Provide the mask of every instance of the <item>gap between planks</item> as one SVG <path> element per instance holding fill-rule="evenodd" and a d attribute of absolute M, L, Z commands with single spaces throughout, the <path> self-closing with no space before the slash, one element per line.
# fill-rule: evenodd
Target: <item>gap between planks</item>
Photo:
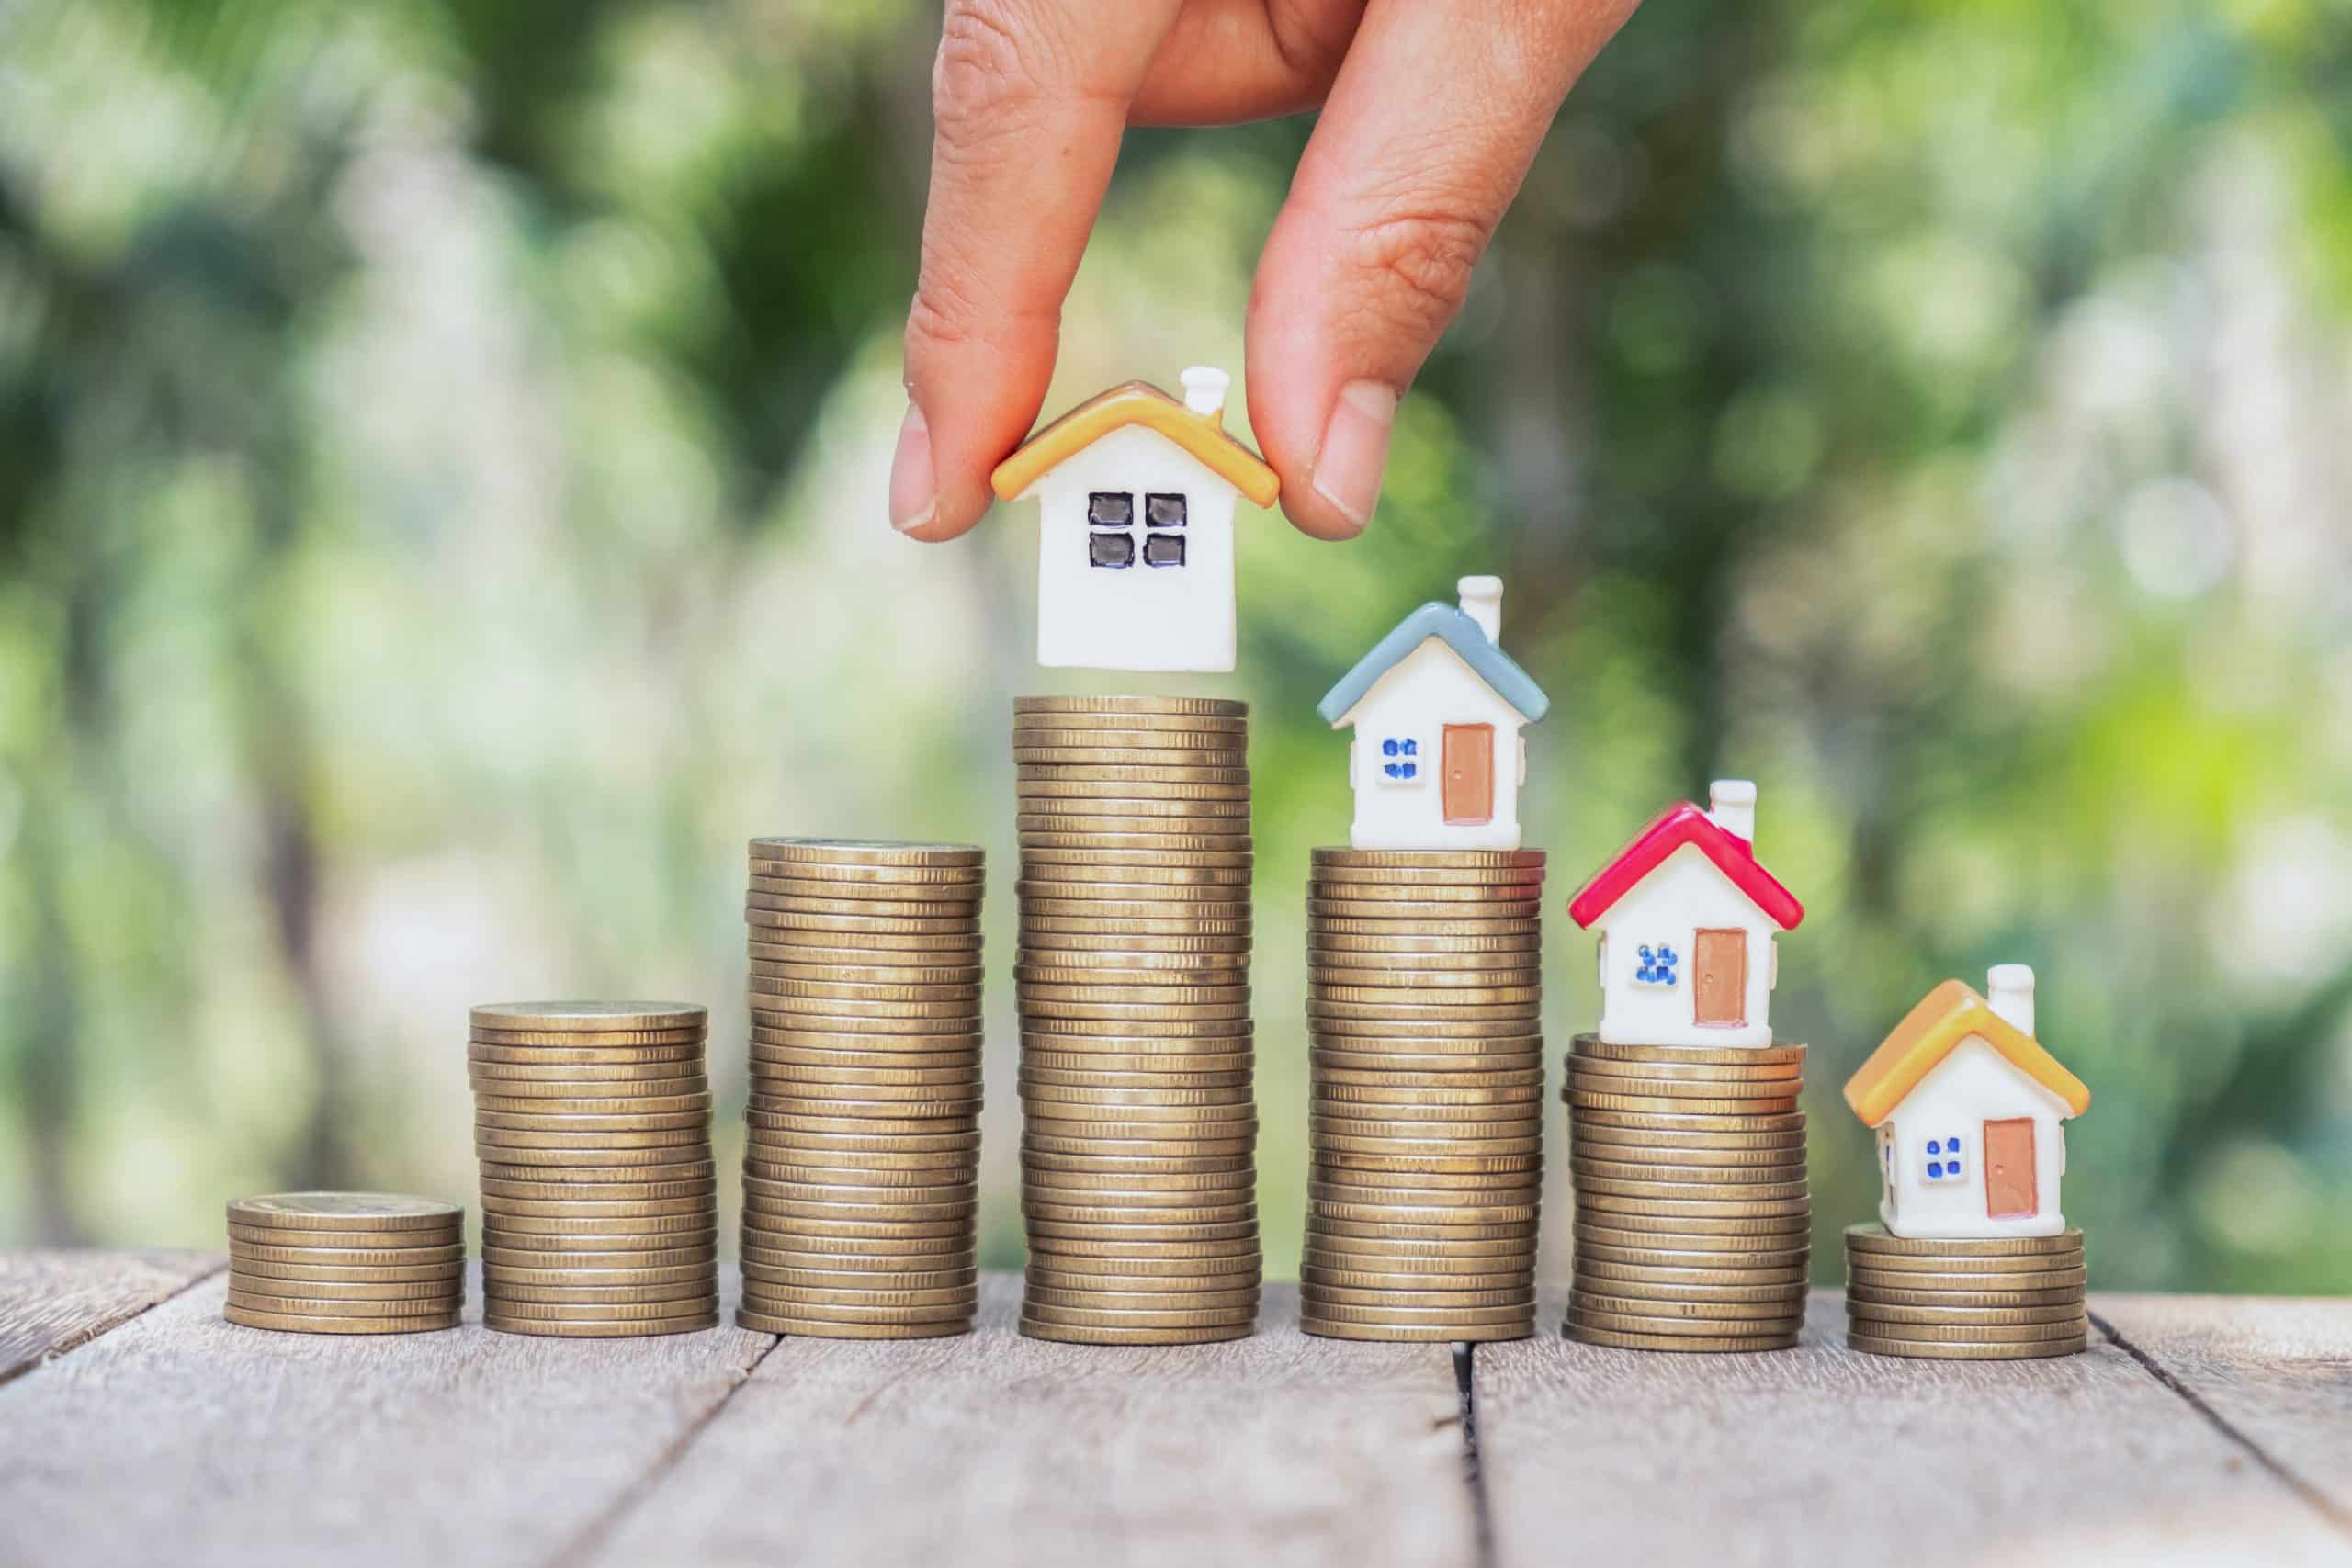
<path fill-rule="evenodd" d="M 2154 1354 L 2131 1339 L 2098 1311 L 2090 1311 L 2087 1316 L 2098 1332 L 2228 1441 L 2244 1450 L 2254 1461 L 2304 1501 L 2346 1538 L 2352 1538 L 2352 1513 L 2257 1442 L 2253 1437 L 2223 1416 L 2179 1375 L 2162 1364 Z"/>

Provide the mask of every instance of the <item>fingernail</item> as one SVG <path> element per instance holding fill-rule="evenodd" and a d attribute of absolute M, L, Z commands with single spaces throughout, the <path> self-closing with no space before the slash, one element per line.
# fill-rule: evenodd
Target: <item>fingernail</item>
<path fill-rule="evenodd" d="M 1397 400 L 1396 391 L 1376 381 L 1356 380 L 1342 387 L 1329 418 L 1313 471 L 1313 489 L 1360 529 L 1368 523 L 1380 495 Z"/>
<path fill-rule="evenodd" d="M 892 527 L 903 533 L 931 522 L 936 512 L 936 481 L 927 424 L 920 407 L 910 402 L 898 437 L 889 481 L 888 506 Z"/>

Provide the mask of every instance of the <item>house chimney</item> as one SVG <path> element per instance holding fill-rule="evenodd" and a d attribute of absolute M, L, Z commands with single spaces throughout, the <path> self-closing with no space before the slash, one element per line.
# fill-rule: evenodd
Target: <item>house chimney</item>
<path fill-rule="evenodd" d="M 1460 609 L 1478 626 L 1490 643 L 1499 646 L 1500 627 L 1500 605 L 1503 591 L 1502 579 L 1491 575 L 1464 577 L 1457 581 Z"/>
<path fill-rule="evenodd" d="M 1185 405 L 1189 411 L 1221 427 L 1226 397 L 1230 382 L 1230 375 L 1220 369 L 1208 367 L 1192 367 L 1182 371 L 1180 379 L 1184 391 Z"/>
<path fill-rule="evenodd" d="M 2035 972 L 2029 966 L 2018 963 L 1992 965 L 1987 976 L 1987 1000 L 1993 1012 L 2030 1039 L 2036 1036 Z"/>
<path fill-rule="evenodd" d="M 1709 817 L 1717 827 L 1751 843 L 1754 838 L 1757 787 L 1752 781 L 1725 779 L 1712 782 L 1710 793 Z"/>

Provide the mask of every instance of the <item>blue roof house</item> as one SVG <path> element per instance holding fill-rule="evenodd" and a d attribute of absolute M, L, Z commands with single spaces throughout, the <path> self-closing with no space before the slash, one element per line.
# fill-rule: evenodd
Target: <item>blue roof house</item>
<path fill-rule="evenodd" d="M 1458 605 L 1423 604 L 1387 635 L 1320 701 L 1318 713 L 1336 728 L 1353 728 L 1350 776 L 1356 804 L 1350 841 L 1358 849 L 1432 850 L 1519 848 L 1521 835 L 1518 804 L 1526 772 L 1522 726 L 1543 718 L 1549 698 L 1498 646 L 1502 581 L 1495 576 L 1460 579 Z"/>

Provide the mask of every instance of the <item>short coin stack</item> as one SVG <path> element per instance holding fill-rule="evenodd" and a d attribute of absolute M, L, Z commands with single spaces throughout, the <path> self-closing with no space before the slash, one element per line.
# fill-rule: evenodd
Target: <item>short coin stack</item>
<path fill-rule="evenodd" d="M 390 1334 L 454 1327 L 462 1311 L 465 1275 L 461 1209 L 436 1201 L 383 1193 L 311 1191 L 240 1200 L 227 1205 L 231 1260 L 224 1317 L 230 1322 L 255 1328 L 320 1334 Z"/>
<path fill-rule="evenodd" d="M 471 1010 L 469 1070 L 474 1092 L 483 1224 L 484 1322 L 506 1332 L 573 1337 L 632 1337 L 697 1330 L 717 1325 L 715 1167 L 709 1137 L 710 1095 L 705 1071 L 706 1010 L 698 1005 L 663 1002 L 556 1002 L 492 1004 Z"/>
<path fill-rule="evenodd" d="M 1575 1212 L 1572 1295 L 1564 1332 L 1574 1340 L 1623 1348 L 1703 1353 L 1775 1349 L 1795 1345 L 1805 1311 L 1810 1241 L 1804 1113 L 1797 1108 L 1805 1047 L 1794 1044 L 1721 1048 L 1607 1043 L 1589 1034 L 1576 1037 L 1567 1055 L 1566 1088 Z"/>
<path fill-rule="evenodd" d="M 1254 1050 L 1250 996 L 1251 847 L 1245 704 L 1210 699 L 1111 696 L 1021 699 L 1014 704 L 1021 865 L 1021 946 L 1016 966 L 1022 1032 L 1023 1211 L 1030 1255 L 1021 1331 L 1033 1337 L 1091 1344 L 1177 1344 L 1244 1337 L 1255 1327 L 1261 1265 L 1255 1201 Z"/>
<path fill-rule="evenodd" d="M 982 1034 L 979 917 L 986 870 L 975 845 L 761 838 L 752 840 L 748 919 L 751 1096 L 744 1173 L 742 1327 L 779 1334 L 866 1340 L 935 1337 L 969 1332 L 977 1304 L 976 1226 Z"/>
<path fill-rule="evenodd" d="M 2077 1353 L 2088 1344 L 2083 1233 L 2075 1228 L 2052 1235 L 1958 1239 L 1907 1238 L 1892 1235 L 1879 1224 L 1849 1226 L 1845 1233 L 1849 1347 L 1876 1354 L 1920 1359 L 1988 1360 L 2037 1359 Z"/>
<path fill-rule="evenodd" d="M 1302 1280 L 1302 1326 L 1310 1334 L 1360 1340 L 1479 1341 L 1526 1337 L 1535 1327 L 1533 1279 L 1542 1175 L 1541 895 L 1545 859 L 1543 851 L 1379 851 L 1329 848 L 1314 851 L 1308 908 L 1308 1024 L 1311 1044 L 1310 1180 Z"/>

